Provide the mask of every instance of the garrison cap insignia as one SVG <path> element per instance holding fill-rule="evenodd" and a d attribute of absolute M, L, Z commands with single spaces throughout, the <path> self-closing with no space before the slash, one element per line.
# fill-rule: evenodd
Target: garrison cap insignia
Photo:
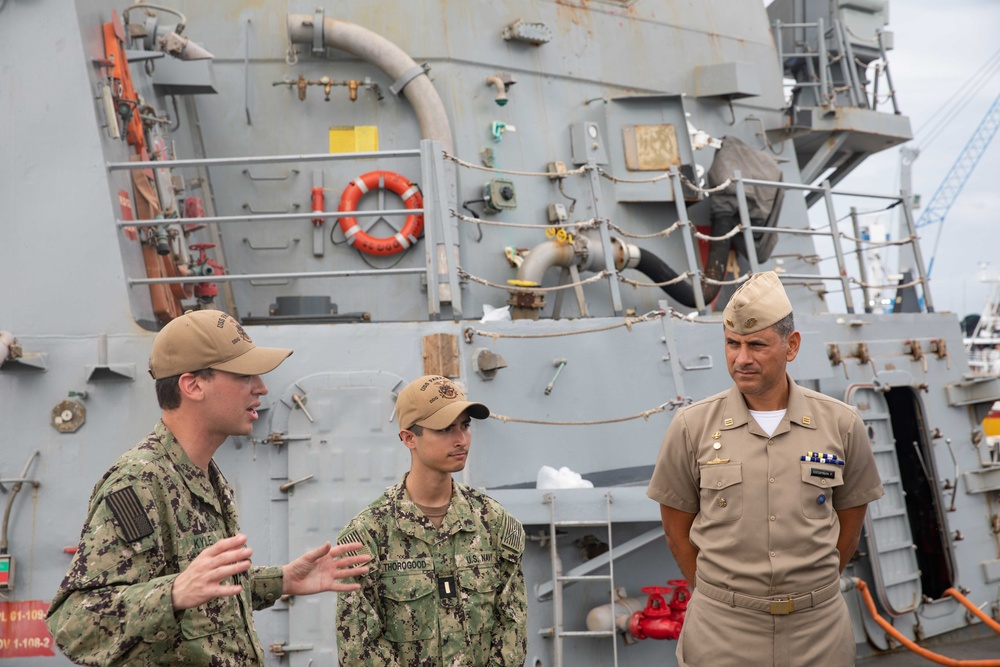
<path fill-rule="evenodd" d="M 126 541 L 135 542 L 153 533 L 153 527 L 134 489 L 130 486 L 109 494 L 105 500 L 112 512 L 119 526 Z"/>
<path fill-rule="evenodd" d="M 724 421 L 724 426 L 728 427 L 733 425 L 734 421 L 733 418 L 725 418 Z"/>
<path fill-rule="evenodd" d="M 757 322 L 757 318 L 751 317 L 746 320 L 744 324 L 744 327 L 748 329 L 753 327 Z"/>
<path fill-rule="evenodd" d="M 735 328 L 732 321 L 730 319 L 726 319 L 725 321 L 726 325 L 730 328 Z"/>
<path fill-rule="evenodd" d="M 804 425 L 810 425 L 811 423 L 811 417 L 809 416 L 803 416 L 801 420 Z"/>

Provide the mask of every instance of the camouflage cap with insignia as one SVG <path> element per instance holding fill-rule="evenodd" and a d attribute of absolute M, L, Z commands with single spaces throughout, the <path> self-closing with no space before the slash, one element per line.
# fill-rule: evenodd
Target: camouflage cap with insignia
<path fill-rule="evenodd" d="M 396 401 L 396 410 L 399 424 L 402 429 L 408 429 L 414 425 L 440 430 L 450 425 L 463 411 L 468 410 L 470 416 L 479 419 L 487 419 L 490 414 L 488 407 L 481 403 L 468 401 L 463 391 L 449 379 L 442 376 L 427 375 L 411 382 L 400 392 Z"/>
<path fill-rule="evenodd" d="M 274 369 L 292 353 L 291 349 L 257 347 L 240 324 L 228 314 L 217 310 L 188 311 L 168 323 L 157 335 L 153 342 L 149 362 L 149 373 L 155 380 L 209 368 L 241 375 L 261 375 Z"/>
<path fill-rule="evenodd" d="M 791 313 L 792 306 L 775 271 L 756 272 L 735 291 L 723 313 L 723 318 L 726 329 L 742 335 L 754 333 L 770 327 Z"/>

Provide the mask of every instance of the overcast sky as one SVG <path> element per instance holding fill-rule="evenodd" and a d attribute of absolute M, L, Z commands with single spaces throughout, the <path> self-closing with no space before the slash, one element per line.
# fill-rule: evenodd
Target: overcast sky
<path fill-rule="evenodd" d="M 952 94 L 1000 49 L 1000 2 L 993 0 L 891 0 L 889 30 L 894 33 L 895 48 L 888 57 L 901 112 L 909 117 L 917 138 L 911 143 L 922 151 L 913 168 L 913 188 L 926 205 L 1000 91 L 1000 73 L 992 78 L 950 120 L 946 129 L 928 146 L 924 146 L 918 131 Z M 1000 278 L 1000 188 L 996 183 L 1000 170 L 1000 137 L 995 137 L 947 217 L 932 273 L 931 291 L 937 311 L 952 311 L 960 318 L 969 313 L 980 313 L 993 285 L 981 281 L 980 265 L 988 266 L 986 273 L 994 279 Z M 879 192 L 898 188 L 898 149 L 890 149 L 869 159 L 839 186 L 844 189 Z M 919 229 L 925 260 L 929 262 L 937 224 Z M 885 214 L 884 224 L 895 226 L 895 217 Z M 921 209 L 914 211 L 915 219 L 920 217 Z M 877 208 L 869 203 L 859 205 Z M 849 213 L 838 209 L 838 215 Z"/>

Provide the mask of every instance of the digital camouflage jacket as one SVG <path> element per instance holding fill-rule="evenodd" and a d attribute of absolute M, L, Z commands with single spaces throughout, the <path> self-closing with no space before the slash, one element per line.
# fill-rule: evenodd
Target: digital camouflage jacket
<path fill-rule="evenodd" d="M 405 478 L 353 519 L 338 536 L 338 543 L 357 541 L 366 546 L 359 552 L 372 554 L 370 574 L 360 580 L 361 590 L 337 595 L 337 642 L 341 665 L 416 667 L 523 666 L 526 652 L 527 601 L 521 562 L 525 539 L 523 527 L 492 498 L 454 481 L 451 503 L 440 529 L 436 529 L 407 496 Z"/>
<path fill-rule="evenodd" d="M 62 652 L 76 663 L 101 666 L 194 664 L 227 667 L 264 664 L 264 656 L 253 624 L 252 611 L 271 606 L 281 595 L 283 580 L 281 567 L 254 568 L 232 579 L 244 587 L 241 595 L 213 600 L 199 607 L 175 613 L 170 602 L 174 579 L 205 547 L 239 532 L 237 509 L 231 488 L 213 461 L 206 472 L 194 465 L 161 420 L 143 441 L 120 457 L 94 489 L 78 550 L 49 610 L 46 624 Z"/>

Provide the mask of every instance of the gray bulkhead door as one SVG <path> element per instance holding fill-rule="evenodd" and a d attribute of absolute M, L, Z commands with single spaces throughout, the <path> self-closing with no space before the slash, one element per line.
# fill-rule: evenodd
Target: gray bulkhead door
<path fill-rule="evenodd" d="M 870 560 L 875 580 L 874 588 L 881 604 L 890 614 L 898 616 L 913 611 L 921 600 L 922 592 L 920 573 L 909 521 L 896 451 L 896 444 L 887 403 L 884 395 L 869 384 L 850 385 L 846 392 L 845 402 L 857 408 L 867 428 L 876 463 L 884 488 L 884 496 L 869 505 L 865 521 Z"/>
<path fill-rule="evenodd" d="M 328 541 L 335 543 L 339 531 L 350 519 L 398 481 L 409 467 L 409 452 L 397 437 L 398 429 L 395 418 L 395 393 L 405 384 L 399 376 L 377 371 L 321 373 L 305 377 L 293 383 L 275 403 L 271 429 L 287 436 L 287 481 L 296 482 L 287 492 L 289 558 L 293 558 Z M 323 594 L 296 598 L 289 603 L 288 614 L 289 632 L 287 645 L 283 649 L 291 667 L 304 667 L 309 664 L 336 664 L 335 635 L 335 594 Z"/>

